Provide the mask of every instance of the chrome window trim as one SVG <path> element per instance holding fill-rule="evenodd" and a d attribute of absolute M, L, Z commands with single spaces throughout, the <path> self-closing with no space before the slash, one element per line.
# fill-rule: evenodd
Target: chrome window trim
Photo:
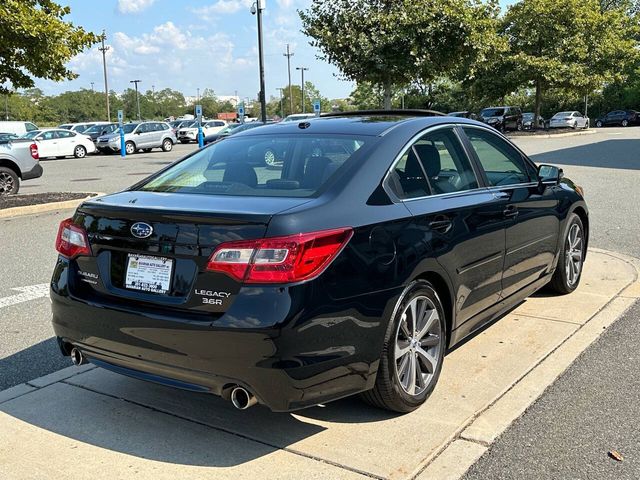
<path fill-rule="evenodd" d="M 464 147 L 455 130 L 455 127 L 466 124 L 452 123 L 448 123 L 431 126 L 421 131 L 412 137 L 405 145 L 391 164 L 382 180 L 382 186 L 384 190 L 394 203 L 402 203 L 430 198 L 439 198 L 459 195 L 479 191 L 486 191 L 486 187 L 479 186 L 476 188 L 438 194 L 434 194 L 418 197 L 403 199 L 399 198 L 388 185 L 389 176 L 394 169 L 396 165 L 410 148 L 412 148 L 416 141 L 425 135 L 441 129 L 448 128 L 452 129 L 466 154 Z M 469 159 L 477 184 L 479 180 L 473 166 L 473 162 Z"/>

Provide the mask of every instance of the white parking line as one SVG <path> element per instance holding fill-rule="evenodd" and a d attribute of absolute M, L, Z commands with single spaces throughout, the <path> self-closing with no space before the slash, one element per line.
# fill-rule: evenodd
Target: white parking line
<path fill-rule="evenodd" d="M 10 306 L 29 301 L 40 298 L 47 297 L 49 296 L 49 283 L 40 284 L 13 288 L 10 289 L 21 293 L 1 298 L 0 299 L 0 309 Z"/>

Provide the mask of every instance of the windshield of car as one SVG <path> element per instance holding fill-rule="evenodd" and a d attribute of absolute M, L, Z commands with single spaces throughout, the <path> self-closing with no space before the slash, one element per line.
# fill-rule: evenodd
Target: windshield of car
<path fill-rule="evenodd" d="M 482 117 L 486 117 L 503 116 L 504 114 L 504 109 L 500 108 L 486 108 L 481 111 L 481 115 Z"/>
<path fill-rule="evenodd" d="M 574 113 L 572 112 L 560 112 L 556 114 L 555 114 L 553 118 L 565 117 L 570 116 Z"/>
<path fill-rule="evenodd" d="M 135 123 L 128 123 L 123 126 L 123 129 L 125 134 L 132 133 L 139 124 Z"/>
<path fill-rule="evenodd" d="M 534 114 L 532 113 L 523 113 L 523 120 L 532 120 L 534 116 Z"/>
<path fill-rule="evenodd" d="M 41 133 L 41 131 L 39 130 L 35 130 L 26 133 L 21 136 L 21 138 L 33 139 Z"/>
<path fill-rule="evenodd" d="M 100 124 L 92 126 L 83 132 L 85 134 L 99 134 L 106 130 L 107 132 L 112 131 L 112 126 L 107 124 Z"/>
<path fill-rule="evenodd" d="M 342 174 L 350 164 L 358 161 L 367 149 L 362 147 L 374 144 L 377 137 L 341 135 L 293 135 L 272 134 L 268 135 L 231 137 L 199 151 L 139 187 L 143 191 L 220 195 L 287 197 L 311 197 L 331 179 Z"/>
<path fill-rule="evenodd" d="M 197 126 L 197 122 L 193 121 L 186 121 L 188 122 L 183 122 L 180 126 L 180 128 L 188 128 L 190 127 Z"/>
<path fill-rule="evenodd" d="M 299 120 L 307 119 L 312 117 L 316 115 L 312 114 L 293 114 L 295 115 L 290 115 L 285 118 L 284 118 L 283 122 L 289 122 Z"/>

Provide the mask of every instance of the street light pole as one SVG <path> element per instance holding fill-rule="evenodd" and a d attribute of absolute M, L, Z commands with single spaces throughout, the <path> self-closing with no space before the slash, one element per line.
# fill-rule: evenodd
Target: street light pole
<path fill-rule="evenodd" d="M 262 11 L 265 7 L 264 2 L 266 0 L 256 0 L 251 8 L 251 14 L 257 14 L 258 41 L 259 59 L 260 85 L 259 100 L 261 104 L 261 121 L 266 124 L 267 119 L 266 114 L 266 100 L 265 89 L 264 66 L 263 38 L 262 25 Z"/>
<path fill-rule="evenodd" d="M 5 118 L 7 122 L 9 119 L 9 110 L 8 101 L 9 95 L 7 92 L 5 95 Z"/>
<path fill-rule="evenodd" d="M 305 106 L 305 101 L 304 88 L 305 90 L 304 81 L 304 72 L 309 70 L 309 68 L 305 67 L 296 67 L 296 70 L 300 70 L 301 72 L 301 85 L 302 105 L 302 113 L 306 113 Z"/>
<path fill-rule="evenodd" d="M 200 90 L 198 86 L 197 91 L 197 98 L 196 103 L 199 103 L 200 99 Z"/>
<path fill-rule="evenodd" d="M 94 91 L 94 82 L 90 82 L 91 86 L 91 89 L 93 93 Z"/>
<path fill-rule="evenodd" d="M 142 82 L 140 81 L 142 80 L 131 80 L 130 83 L 134 83 L 135 87 L 136 96 L 137 112 L 137 119 L 141 121 L 141 116 L 139 99 L 138 90 L 138 83 Z"/>
<path fill-rule="evenodd" d="M 291 71 L 290 58 L 295 55 L 293 54 L 295 53 L 291 53 L 289 48 L 289 44 L 287 44 L 287 52 L 283 54 L 283 55 L 287 57 L 288 72 L 288 86 L 289 90 L 290 110 L 289 114 L 293 114 L 293 101 L 292 92 Z"/>
<path fill-rule="evenodd" d="M 105 46 L 106 34 L 104 30 L 101 36 L 101 46 L 98 50 L 102 52 L 103 64 L 104 79 L 105 89 L 106 102 L 107 116 L 108 121 L 111 122 L 110 110 L 109 97 L 108 80 L 107 76 L 106 59 L 106 52 L 111 47 Z"/>

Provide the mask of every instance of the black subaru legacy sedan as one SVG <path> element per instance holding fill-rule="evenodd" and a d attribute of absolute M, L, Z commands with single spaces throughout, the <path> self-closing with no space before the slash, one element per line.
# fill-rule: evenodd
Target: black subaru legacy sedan
<path fill-rule="evenodd" d="M 279 412 L 300 409 L 359 393 L 373 405 L 403 413 L 419 408 L 435 388 L 447 350 L 545 285 L 563 295 L 574 291 L 580 280 L 590 228 L 583 192 L 552 165 L 537 166 L 495 129 L 474 120 L 409 112 L 358 112 L 321 117 L 309 122 L 270 125 L 231 136 L 183 158 L 127 190 L 84 202 L 70 219 L 62 221 L 55 245 L 59 254 L 51 284 L 53 324 L 62 352 L 76 363 L 88 362 L 137 378 L 222 396 L 242 410 L 257 403 Z M 265 164 L 265 151 L 279 152 L 279 168 Z"/>

